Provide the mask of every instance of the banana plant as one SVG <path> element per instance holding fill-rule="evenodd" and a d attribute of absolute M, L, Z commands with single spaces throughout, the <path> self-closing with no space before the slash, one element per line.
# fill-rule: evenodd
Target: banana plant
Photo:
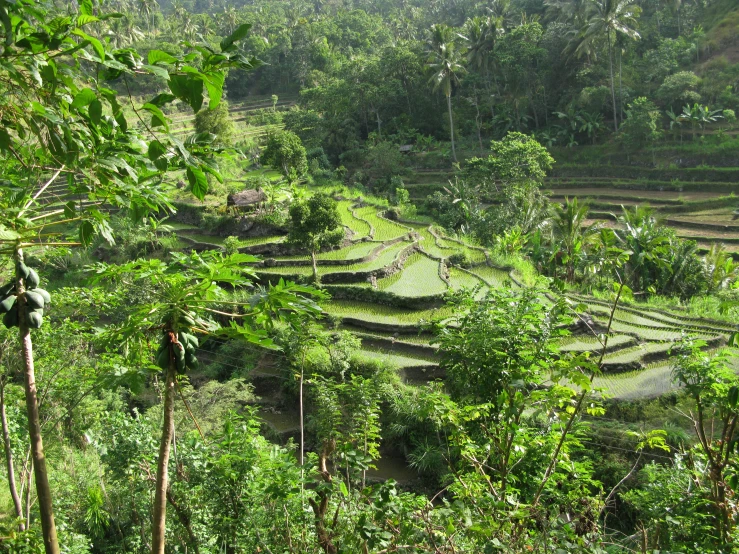
<path fill-rule="evenodd" d="M 691 106 L 689 105 L 684 106 L 683 110 L 678 119 L 680 121 L 685 121 L 691 124 L 692 134 L 692 138 L 696 139 L 696 128 L 704 129 L 706 124 L 714 122 L 722 118 L 720 114 L 721 110 L 710 110 L 709 106 L 704 106 L 696 103 Z"/>
<path fill-rule="evenodd" d="M 142 290 L 156 290 L 155 298 L 137 306 L 122 325 L 108 329 L 102 337 L 107 344 L 125 352 L 137 353 L 145 349 L 152 334 L 158 342 L 158 347 L 152 358 L 155 366 L 163 372 L 164 382 L 163 404 L 164 416 L 157 465 L 152 528 L 152 553 L 163 554 L 165 550 L 166 508 L 169 481 L 168 471 L 171 446 L 174 434 L 174 406 L 178 377 L 198 368 L 197 354 L 201 339 L 209 337 L 234 338 L 246 341 L 266 349 L 278 349 L 269 334 L 275 323 L 302 317 L 318 317 L 322 312 L 315 300 L 326 298 L 324 294 L 314 289 L 281 280 L 276 286 L 259 289 L 246 301 L 234 300 L 237 292 L 251 290 L 251 278 L 255 276 L 249 264 L 257 261 L 253 256 L 242 254 L 225 255 L 208 251 L 202 254 L 173 254 L 173 261 L 169 263 L 158 260 L 139 260 L 118 266 L 99 264 L 93 267 L 95 283 L 106 282 L 116 286 L 125 280 L 129 284 L 139 284 Z"/>
<path fill-rule="evenodd" d="M 582 112 L 578 115 L 579 125 L 579 131 L 585 133 L 591 140 L 594 146 L 598 134 L 604 129 L 603 119 L 602 114 L 598 113 Z"/>

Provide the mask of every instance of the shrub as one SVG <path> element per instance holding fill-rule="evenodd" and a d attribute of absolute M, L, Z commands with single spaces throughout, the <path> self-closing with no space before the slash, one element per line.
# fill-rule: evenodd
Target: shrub
<path fill-rule="evenodd" d="M 734 124 L 737 120 L 736 115 L 734 110 L 730 109 L 726 109 L 722 111 L 722 113 L 723 119 L 729 124 L 729 128 L 733 128 Z"/>
<path fill-rule="evenodd" d="M 648 145 L 652 145 L 660 136 L 660 131 L 658 129 L 658 123 L 660 116 L 659 112 L 654 104 L 645 97 L 640 97 L 630 104 L 627 112 L 627 117 L 620 127 L 621 132 L 619 139 L 629 147 L 635 150 Z"/>
<path fill-rule="evenodd" d="M 700 82 L 699 77 L 690 71 L 682 71 L 666 77 L 656 93 L 656 97 L 663 107 L 676 109 L 687 104 L 692 104 L 700 101 L 701 97 L 696 90 Z"/>
<path fill-rule="evenodd" d="M 234 125 L 228 110 L 228 103 L 223 100 L 215 109 L 203 109 L 198 112 L 195 119 L 195 129 L 197 133 L 210 133 L 216 136 L 215 143 L 230 147 L 232 143 L 234 135 Z"/>
<path fill-rule="evenodd" d="M 308 168 L 306 152 L 301 140 L 296 134 L 290 131 L 283 131 L 270 136 L 264 149 L 261 158 L 263 162 L 279 170 L 286 178 L 290 178 L 292 171 L 299 177 L 305 174 Z"/>
<path fill-rule="evenodd" d="M 448 261 L 450 264 L 459 266 L 465 268 L 471 267 L 472 263 L 469 257 L 466 252 L 459 252 L 449 256 Z"/>
<path fill-rule="evenodd" d="M 236 254 L 240 245 L 240 241 L 238 237 L 234 236 L 229 236 L 224 240 L 223 245 L 227 255 Z"/>

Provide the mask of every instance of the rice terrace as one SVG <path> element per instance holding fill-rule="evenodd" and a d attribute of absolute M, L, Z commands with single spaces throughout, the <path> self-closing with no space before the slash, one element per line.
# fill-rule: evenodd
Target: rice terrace
<path fill-rule="evenodd" d="M 327 190 L 338 202 L 339 211 L 349 239 L 341 247 L 318 254 L 318 276 L 333 298 L 323 306 L 333 323 L 356 334 L 362 340 L 363 350 L 370 356 L 388 359 L 408 381 L 439 379 L 434 346 L 424 328 L 431 320 L 445 317 L 444 294 L 464 288 L 476 289 L 481 297 L 490 288 L 519 286 L 527 277 L 532 285 L 534 276 L 522 274 L 488 249 L 446 235 L 443 229 L 433 223 L 388 217 L 388 201 L 343 188 L 335 190 Z M 679 236 L 695 240 L 704 251 L 716 243 L 724 243 L 729 253 L 739 249 L 739 222 L 733 218 L 739 203 L 733 192 L 739 187 L 739 168 L 671 168 L 665 171 L 642 170 L 631 166 L 597 166 L 565 162 L 557 165 L 546 182 L 552 201 L 563 202 L 567 197 L 587 200 L 591 210 L 591 223 L 613 227 L 622 206 L 650 205 Z M 705 340 L 712 349 L 723 346 L 738 327 L 731 322 L 694 317 L 679 309 L 646 308 L 622 301 L 614 316 L 604 361 L 607 372 L 594 380 L 610 398 L 632 399 L 656 396 L 674 389 L 668 355 L 672 344 L 688 335 Z M 283 279 L 311 281 L 310 257 L 283 254 L 284 236 L 247 236 L 240 237 L 239 250 L 264 258 L 255 268 L 259 278 L 267 282 Z M 446 188 L 454 173 L 435 170 L 417 170 L 405 180 L 413 200 Z M 206 234 L 196 225 L 174 224 L 184 248 L 221 249 L 224 236 Z M 591 297 L 564 293 L 585 316 L 592 319 L 595 328 L 602 330 L 608 322 L 609 302 Z M 598 352 L 603 345 L 593 330 L 584 327 L 562 342 L 563 350 Z M 464 267 L 454 263 L 455 256 L 465 260 Z M 260 131 L 245 130 L 250 135 Z"/>

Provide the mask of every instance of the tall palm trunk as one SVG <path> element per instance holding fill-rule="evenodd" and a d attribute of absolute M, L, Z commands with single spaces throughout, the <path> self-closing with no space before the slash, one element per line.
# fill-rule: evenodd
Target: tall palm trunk
<path fill-rule="evenodd" d="M 158 458 L 154 506 L 152 546 L 152 554 L 165 554 L 166 509 L 168 484 L 168 467 L 172 440 L 174 433 L 174 410 L 175 388 L 175 376 L 176 370 L 173 352 L 170 352 L 170 364 L 166 376 L 164 396 L 164 418 Z"/>
<path fill-rule="evenodd" d="M 23 279 L 17 275 L 17 302 L 19 317 L 19 338 L 23 355 L 25 396 L 33 465 L 44 544 L 46 554 L 60 554 L 53 511 L 52 499 L 48 476 L 41 432 L 41 427 L 38 408 L 38 396 L 35 378 L 35 372 L 32 342 L 29 325 L 26 316 L 25 284 Z M 15 253 L 16 262 L 23 262 L 23 251 L 19 248 Z"/>
<path fill-rule="evenodd" d="M 15 476 L 15 471 L 8 424 L 5 401 L 5 391 L 6 381 L 4 377 L 0 383 L 0 421 L 2 425 L 3 441 L 5 452 L 5 457 L 9 488 L 16 513 L 16 517 L 20 520 L 19 525 L 19 530 L 24 532 L 25 528 L 23 510 L 20 496 L 18 492 Z"/>
<path fill-rule="evenodd" d="M 451 94 L 447 94 L 447 102 L 449 117 L 450 124 L 451 144 L 454 162 L 457 162 L 456 150 L 455 149 L 454 130 L 454 126 L 452 109 L 451 100 Z"/>
<path fill-rule="evenodd" d="M 612 98 L 613 111 L 614 125 L 614 131 L 618 133 L 618 120 L 616 104 L 615 87 L 614 78 L 613 59 L 611 38 L 610 31 L 608 33 L 608 49 L 609 59 L 610 75 L 610 79 Z"/>

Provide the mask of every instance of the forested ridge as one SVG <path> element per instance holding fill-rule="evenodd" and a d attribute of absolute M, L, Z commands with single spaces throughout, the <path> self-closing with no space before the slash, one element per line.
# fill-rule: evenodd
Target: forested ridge
<path fill-rule="evenodd" d="M 739 450 L 739 195 L 739 6 L 731 0 L 377 0 L 160 0 L 0 0 L 0 422 L 3 436 L 0 493 L 0 553 L 143 553 L 581 553 L 735 552 L 738 539 Z"/>

